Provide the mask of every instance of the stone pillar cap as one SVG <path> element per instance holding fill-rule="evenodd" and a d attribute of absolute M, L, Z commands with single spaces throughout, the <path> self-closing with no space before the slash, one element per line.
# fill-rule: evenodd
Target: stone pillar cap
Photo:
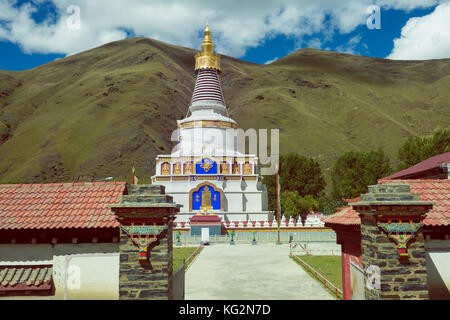
<path fill-rule="evenodd" d="M 368 193 L 362 194 L 360 202 L 353 203 L 351 204 L 353 208 L 363 206 L 393 205 L 404 206 L 431 206 L 436 204 L 436 202 L 426 201 L 421 201 L 421 194 L 414 194 L 410 192 L 410 185 L 405 183 L 388 183 L 382 184 L 372 185 L 368 187 Z"/>

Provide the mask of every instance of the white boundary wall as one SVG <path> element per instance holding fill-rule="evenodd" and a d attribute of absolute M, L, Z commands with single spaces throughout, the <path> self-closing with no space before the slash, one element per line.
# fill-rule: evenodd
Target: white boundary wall
<path fill-rule="evenodd" d="M 450 244 L 450 240 L 425 240 L 426 259 L 428 275 L 428 286 L 430 290 L 430 299 L 450 299 Z"/>

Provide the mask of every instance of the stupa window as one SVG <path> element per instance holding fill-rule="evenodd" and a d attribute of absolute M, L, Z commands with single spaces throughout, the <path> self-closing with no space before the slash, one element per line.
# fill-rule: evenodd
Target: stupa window
<path fill-rule="evenodd" d="M 173 165 L 173 170 L 174 174 L 181 174 L 181 163 L 178 162 Z"/>
<path fill-rule="evenodd" d="M 230 172 L 229 168 L 229 164 L 225 162 L 222 162 L 220 166 L 221 170 L 220 169 L 221 173 L 222 174 L 229 174 Z"/>
<path fill-rule="evenodd" d="M 245 175 L 249 175 L 253 174 L 252 169 L 252 164 L 248 163 L 250 162 L 245 162 L 247 163 L 244 163 L 244 167 L 243 170 Z"/>
<path fill-rule="evenodd" d="M 184 164 L 184 174 L 191 174 L 193 173 L 192 168 L 192 162 L 188 162 Z"/>
<path fill-rule="evenodd" d="M 171 167 L 169 163 L 168 162 L 164 162 L 163 164 L 162 162 L 161 169 L 161 174 L 164 175 L 170 175 L 171 171 Z"/>
<path fill-rule="evenodd" d="M 232 167 L 233 174 L 240 174 L 241 169 L 240 167 L 241 165 L 239 163 L 235 162 Z"/>

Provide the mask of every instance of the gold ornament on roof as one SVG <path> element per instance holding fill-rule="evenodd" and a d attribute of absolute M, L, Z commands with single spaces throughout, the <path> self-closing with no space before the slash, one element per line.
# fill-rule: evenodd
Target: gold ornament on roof
<path fill-rule="evenodd" d="M 195 70 L 210 68 L 215 69 L 221 72 L 220 65 L 220 55 L 214 53 L 214 46 L 211 39 L 211 32 L 207 23 L 204 33 L 204 39 L 201 52 L 197 53 L 195 56 L 196 61 Z"/>

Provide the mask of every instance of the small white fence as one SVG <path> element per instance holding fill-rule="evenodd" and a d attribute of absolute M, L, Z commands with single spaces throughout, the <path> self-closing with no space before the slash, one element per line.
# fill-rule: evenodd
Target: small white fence
<path fill-rule="evenodd" d="M 280 226 L 282 229 L 297 228 L 323 228 L 325 223 L 320 220 L 324 216 L 321 214 L 309 214 L 306 220 L 304 225 L 299 221 L 297 221 L 292 218 L 288 219 L 282 218 L 280 222 Z M 248 221 L 223 221 L 223 223 L 226 228 L 251 229 L 258 229 L 277 228 L 277 221 L 275 220 L 270 221 L 266 220 L 250 220 Z M 183 217 L 184 220 L 179 220 L 181 216 L 177 216 L 177 218 L 174 223 L 174 228 L 182 230 L 188 230 L 190 227 L 188 216 Z"/>
<path fill-rule="evenodd" d="M 329 242 L 336 243 L 336 234 L 331 231 L 308 231 L 296 232 L 280 231 L 280 241 L 284 243 L 289 243 L 294 241 L 307 242 Z M 255 235 L 251 232 L 235 232 L 234 239 L 235 243 L 251 243 L 255 237 L 257 242 L 276 242 L 278 238 L 278 232 L 257 232 Z M 188 233 L 180 233 L 180 240 L 181 244 L 196 243 L 200 243 L 201 239 L 201 235 L 191 235 Z M 210 243 L 225 243 L 231 241 L 231 235 L 209 235 Z M 174 239 L 176 239 L 175 233 L 174 231 Z"/>
<path fill-rule="evenodd" d="M 304 242 L 294 241 L 290 243 L 290 255 L 330 255 L 341 256 L 341 249 L 339 245 L 333 245 L 329 244 L 330 248 L 326 248 L 322 245 L 318 247 L 318 242 Z"/>

